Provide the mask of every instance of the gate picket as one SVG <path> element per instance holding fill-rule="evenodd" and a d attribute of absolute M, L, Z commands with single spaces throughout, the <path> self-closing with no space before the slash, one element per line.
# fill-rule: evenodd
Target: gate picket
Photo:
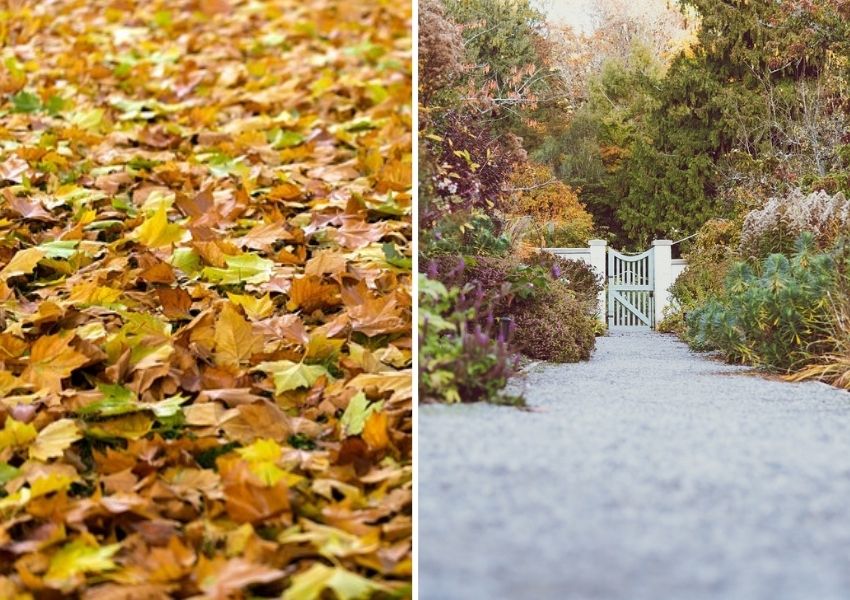
<path fill-rule="evenodd" d="M 637 255 L 624 254 L 608 248 L 608 308 L 607 312 L 609 328 L 652 328 L 654 319 L 653 277 L 654 270 L 652 249 Z"/>

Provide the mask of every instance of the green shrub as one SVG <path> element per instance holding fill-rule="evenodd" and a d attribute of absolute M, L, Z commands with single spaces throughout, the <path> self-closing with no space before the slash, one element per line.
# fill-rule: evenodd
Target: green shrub
<path fill-rule="evenodd" d="M 522 303 L 514 313 L 513 320 L 515 327 L 511 341 L 514 347 L 528 357 L 540 360 L 563 363 L 590 359 L 595 343 L 596 317 L 589 312 L 585 303 L 579 300 L 566 284 L 557 281 L 552 283 L 550 291 L 537 297 L 531 302 Z"/>
<path fill-rule="evenodd" d="M 429 261 L 429 276 L 442 282 L 446 285 L 460 287 L 471 285 L 480 291 L 487 308 L 496 317 L 509 316 L 517 299 L 527 300 L 547 291 L 551 278 L 544 268 L 532 265 L 526 265 L 509 258 L 501 258 L 482 256 L 468 256 L 463 258 L 454 256 L 442 256 Z M 482 312 L 481 318 L 487 318 L 486 310 Z"/>
<path fill-rule="evenodd" d="M 431 257 L 446 255 L 456 256 L 461 255 L 488 256 L 501 257 L 507 254 L 511 245 L 511 240 L 500 232 L 501 225 L 491 217 L 477 211 L 448 214 L 436 221 L 432 228 L 420 231 L 421 251 L 424 256 Z"/>
<path fill-rule="evenodd" d="M 787 378 L 792 381 L 800 381 L 814 379 L 822 381 L 841 388 L 850 390 L 850 246 L 847 239 L 842 239 L 835 249 L 836 275 L 836 288 L 830 295 L 828 306 L 829 313 L 828 334 L 822 343 L 823 352 L 812 355 L 812 362 Z"/>
<path fill-rule="evenodd" d="M 420 275 L 419 336 L 419 387 L 420 399 L 425 402 L 446 402 L 450 403 L 483 401 L 499 403 L 520 403 L 521 399 L 510 397 L 503 392 L 508 380 L 517 371 L 517 360 L 506 341 L 490 332 L 494 329 L 492 322 L 489 328 L 474 321 L 485 309 L 480 296 L 472 286 L 448 287 L 439 282 Z"/>
<path fill-rule="evenodd" d="M 727 359 L 785 371 L 804 365 L 815 354 L 821 353 L 819 346 L 825 341 L 830 315 L 829 295 L 835 284 L 835 261 L 830 253 L 818 252 L 814 235 L 805 234 L 798 239 L 796 251 L 790 259 L 782 254 L 774 254 L 766 258 L 758 270 L 743 262 L 736 263 L 729 273 L 723 293 L 707 302 L 689 314 L 687 320 L 689 340 L 696 348 L 721 350 Z"/>
<path fill-rule="evenodd" d="M 722 293 L 725 279 L 732 265 L 737 259 L 737 251 L 740 235 L 740 225 L 730 220 L 715 219 L 707 222 L 698 232 L 686 257 L 688 265 L 670 288 L 673 302 L 665 314 L 665 318 L 658 324 L 658 331 L 675 333 L 686 336 L 685 315 Z"/>
<path fill-rule="evenodd" d="M 585 262 L 580 260 L 566 259 L 545 251 L 541 251 L 534 254 L 527 262 L 532 265 L 543 267 L 556 279 L 567 285 L 575 294 L 578 299 L 586 304 L 588 308 L 595 312 L 597 308 L 598 294 L 603 290 L 601 277 Z"/>

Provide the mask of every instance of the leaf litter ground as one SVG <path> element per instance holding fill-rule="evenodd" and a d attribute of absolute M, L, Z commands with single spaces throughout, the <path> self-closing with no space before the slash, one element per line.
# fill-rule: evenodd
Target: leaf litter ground
<path fill-rule="evenodd" d="M 411 99 L 410 3 L 373 0 L 16 1 L 0 13 L 0 429 L 0 597 L 163 598 L 357 598 L 409 596 L 411 537 Z"/>

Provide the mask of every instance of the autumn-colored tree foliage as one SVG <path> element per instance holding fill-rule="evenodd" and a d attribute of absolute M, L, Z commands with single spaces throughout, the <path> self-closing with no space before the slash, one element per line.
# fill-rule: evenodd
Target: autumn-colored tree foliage
<path fill-rule="evenodd" d="M 517 217 L 525 216 L 530 218 L 531 224 L 530 236 L 536 247 L 573 247 L 585 245 L 592 236 L 594 227 L 593 218 L 580 201 L 576 191 L 555 177 L 550 167 L 541 164 L 529 163 L 520 163 L 515 169 L 511 178 L 511 195 L 506 207 L 508 211 Z"/>
<path fill-rule="evenodd" d="M 850 58 L 850 22 L 846 17 L 849 5 L 843 0 L 776 2 L 769 0 L 736 0 L 728 2 L 709 0 L 688 0 L 681 3 L 695 10 L 701 22 L 694 45 L 676 56 L 663 78 L 646 88 L 658 106 L 635 117 L 645 134 L 631 143 L 630 154 L 611 196 L 618 204 L 615 227 L 623 238 L 642 245 L 654 237 L 685 237 L 713 217 L 730 217 L 763 204 L 769 196 L 786 194 L 795 187 L 811 190 L 850 191 L 847 175 L 848 81 Z"/>
<path fill-rule="evenodd" d="M 410 5 L 366 0 L 162 0 L 9 2 L 0 16 L 0 363 L 0 598 L 325 598 L 403 597 L 409 593 L 411 534 L 411 234 Z"/>

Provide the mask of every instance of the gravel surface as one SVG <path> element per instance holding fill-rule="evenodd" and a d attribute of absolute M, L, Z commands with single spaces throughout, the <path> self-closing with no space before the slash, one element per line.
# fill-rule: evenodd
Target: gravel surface
<path fill-rule="evenodd" d="M 602 337 L 590 363 L 561 366 L 542 364 L 532 367 L 525 392 L 531 411 L 485 405 L 421 406 L 418 417 L 419 553 L 419 600 L 546 600 L 550 599 L 685 600 L 847 600 L 850 596 L 850 395 L 819 383 L 793 384 L 771 379 L 694 354 L 675 338 L 649 333 Z"/>

